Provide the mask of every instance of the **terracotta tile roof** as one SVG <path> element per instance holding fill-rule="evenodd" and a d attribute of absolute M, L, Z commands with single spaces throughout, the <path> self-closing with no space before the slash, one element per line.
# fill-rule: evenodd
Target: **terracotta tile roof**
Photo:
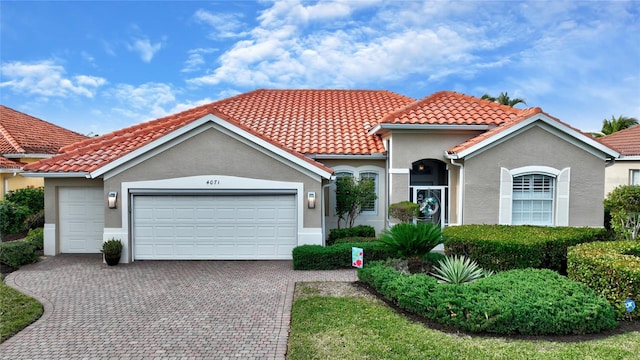
<path fill-rule="evenodd" d="M 446 151 L 450 154 L 458 153 L 471 147 L 489 138 L 494 136 L 499 133 L 504 131 L 525 120 L 536 114 L 543 113 L 539 107 L 534 108 L 530 108 L 525 110 L 521 110 L 520 115 L 501 124 L 464 142 Z"/>
<path fill-rule="evenodd" d="M 640 156 L 640 125 L 636 125 L 636 126 L 616 132 L 598 139 L 602 143 L 616 150 L 626 156 Z"/>
<path fill-rule="evenodd" d="M 399 124 L 440 124 L 463 125 L 496 125 L 504 123 L 516 117 L 525 111 L 486 100 L 450 91 L 442 91 L 433 94 L 405 107 L 387 115 L 380 123 Z"/>
<path fill-rule="evenodd" d="M 77 133 L 15 110 L 0 104 L 0 154 L 56 154 L 60 148 L 75 142 L 86 139 L 86 136 Z"/>
<path fill-rule="evenodd" d="M 363 90 L 260 90 L 221 101 L 216 106 L 220 112 L 232 118 L 287 147 L 302 154 L 371 154 L 385 151 L 383 144 L 378 136 L 367 134 L 368 130 L 374 127 L 386 114 L 414 102 L 414 99 L 387 91 Z"/>
<path fill-rule="evenodd" d="M 62 172 L 91 172 L 171 132 L 208 114 L 213 114 L 327 171 L 332 172 L 329 168 L 308 158 L 302 154 L 368 154 L 385 151 L 380 137 L 367 133 L 384 115 L 416 100 L 386 91 L 354 90 L 257 90 L 198 107 L 173 115 L 136 125 L 94 138 L 88 139 L 60 149 L 61 154 L 26 166 L 25 170 Z"/>
<path fill-rule="evenodd" d="M 5 169 L 20 170 L 24 164 L 10 159 L 8 159 L 2 156 L 0 156 L 0 169 Z"/>

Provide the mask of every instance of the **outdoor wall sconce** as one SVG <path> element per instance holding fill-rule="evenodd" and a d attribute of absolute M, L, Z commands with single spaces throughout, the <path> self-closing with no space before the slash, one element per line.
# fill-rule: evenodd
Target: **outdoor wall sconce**
<path fill-rule="evenodd" d="M 315 209 L 316 196 L 315 192 L 308 192 L 307 200 L 309 209 Z"/>
<path fill-rule="evenodd" d="M 117 192 L 109 192 L 107 197 L 108 207 L 111 209 L 115 209 L 117 206 Z"/>

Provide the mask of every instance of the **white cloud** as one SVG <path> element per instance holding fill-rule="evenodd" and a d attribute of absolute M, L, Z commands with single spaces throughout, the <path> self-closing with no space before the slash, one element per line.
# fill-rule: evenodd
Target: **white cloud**
<path fill-rule="evenodd" d="M 203 23 L 212 28 L 212 32 L 208 33 L 210 38 L 215 39 L 239 37 L 247 35 L 247 32 L 243 30 L 247 26 L 240 20 L 243 16 L 243 14 L 235 13 L 213 13 L 202 9 L 200 9 L 195 12 L 194 17 L 199 23 Z"/>
<path fill-rule="evenodd" d="M 125 106 L 125 108 L 116 107 L 114 110 L 130 118 L 141 120 L 160 117 L 168 114 L 166 108 L 171 107 L 176 100 L 175 91 L 171 85 L 162 83 L 146 83 L 139 86 L 135 86 L 127 84 L 119 84 L 110 90 L 110 94 L 121 104 Z"/>
<path fill-rule="evenodd" d="M 211 48 L 199 48 L 197 49 L 193 49 L 188 51 L 188 58 L 185 62 L 183 69 L 181 69 L 181 72 L 192 72 L 200 70 L 202 66 L 206 63 L 204 56 L 211 53 L 217 51 L 217 49 Z"/>
<path fill-rule="evenodd" d="M 163 42 L 160 42 L 152 44 L 148 38 L 144 37 L 145 38 L 137 38 L 133 40 L 133 43 L 127 44 L 127 48 L 131 51 L 136 52 L 141 56 L 142 61 L 149 63 L 153 58 L 156 53 L 163 47 Z"/>
<path fill-rule="evenodd" d="M 98 88 L 106 84 L 106 79 L 99 77 L 84 75 L 77 75 L 70 77 L 66 77 L 64 67 L 50 60 L 46 60 L 38 62 L 28 63 L 18 61 L 0 64 L 0 69 L 3 79 L 9 79 L 0 83 L 0 88 L 8 88 L 15 92 L 30 95 L 35 95 L 49 97 L 56 97 L 83 96 L 89 98 L 94 97 Z"/>

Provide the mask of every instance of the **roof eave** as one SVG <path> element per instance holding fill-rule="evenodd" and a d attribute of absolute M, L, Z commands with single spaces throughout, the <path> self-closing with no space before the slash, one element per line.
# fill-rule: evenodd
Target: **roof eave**
<path fill-rule="evenodd" d="M 390 124 L 382 123 L 377 125 L 373 128 L 369 130 L 368 135 L 375 135 L 385 131 L 386 130 L 388 131 L 395 130 L 487 130 L 491 128 L 491 126 L 486 124 Z"/>
<path fill-rule="evenodd" d="M 90 172 L 34 172 L 28 171 L 20 174 L 24 177 L 37 178 L 92 178 Z"/>

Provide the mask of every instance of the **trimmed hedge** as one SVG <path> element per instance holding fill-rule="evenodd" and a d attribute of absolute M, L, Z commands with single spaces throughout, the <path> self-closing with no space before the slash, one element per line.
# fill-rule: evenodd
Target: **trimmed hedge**
<path fill-rule="evenodd" d="M 477 333 L 481 332 L 501 334 L 553 335 L 597 333 L 617 326 L 613 308 L 586 286 L 572 281 L 550 270 L 526 269 L 503 272 L 471 283 L 460 285 L 440 284 L 433 278 L 425 274 L 419 274 L 407 276 L 379 262 L 368 264 L 358 271 L 359 279 L 402 308 L 443 325 Z"/>
<path fill-rule="evenodd" d="M 0 243 L 0 262 L 15 268 L 21 265 L 36 262 L 39 256 L 36 245 L 31 241 L 25 239 Z"/>
<path fill-rule="evenodd" d="M 370 242 L 374 242 L 378 240 L 378 238 L 374 237 L 348 237 L 346 238 L 336 239 L 334 245 L 336 244 L 343 243 L 357 243 Z"/>
<path fill-rule="evenodd" d="M 370 261 L 386 259 L 394 255 L 387 251 L 381 243 L 377 242 L 363 242 L 358 243 L 342 243 L 325 247 L 318 245 L 303 245 L 294 248 L 292 253 L 293 261 L 293 268 L 296 270 L 327 270 L 348 268 L 352 268 L 352 257 L 351 248 L 354 247 L 362 248 L 364 253 L 364 259 L 365 263 Z"/>
<path fill-rule="evenodd" d="M 331 246 L 339 239 L 353 237 L 375 237 L 375 230 L 373 227 L 366 225 L 361 225 L 350 228 L 334 229 L 330 230 L 329 236 L 326 243 L 327 246 Z"/>
<path fill-rule="evenodd" d="M 607 300 L 615 308 L 617 319 L 640 319 L 640 309 L 636 308 L 633 312 L 627 313 L 624 304 L 626 298 L 632 299 L 640 306 L 640 241 L 615 241 L 613 242 L 597 242 L 578 245 L 569 249 L 568 254 L 568 274 L 569 278 L 585 284 Z"/>
<path fill-rule="evenodd" d="M 566 260 L 567 248 L 581 243 L 603 240 L 607 232 L 604 228 L 523 226 L 489 225 L 465 225 L 448 227 L 443 230 L 445 254 L 450 255 L 463 255 L 476 261 L 482 268 L 497 271 L 528 268 L 550 269 L 566 275 Z"/>
<path fill-rule="evenodd" d="M 25 239 L 25 240 L 30 242 L 35 246 L 36 250 L 42 250 L 44 246 L 43 238 L 44 236 L 44 229 L 42 228 L 38 228 L 34 229 L 30 229 L 28 233 Z"/>

